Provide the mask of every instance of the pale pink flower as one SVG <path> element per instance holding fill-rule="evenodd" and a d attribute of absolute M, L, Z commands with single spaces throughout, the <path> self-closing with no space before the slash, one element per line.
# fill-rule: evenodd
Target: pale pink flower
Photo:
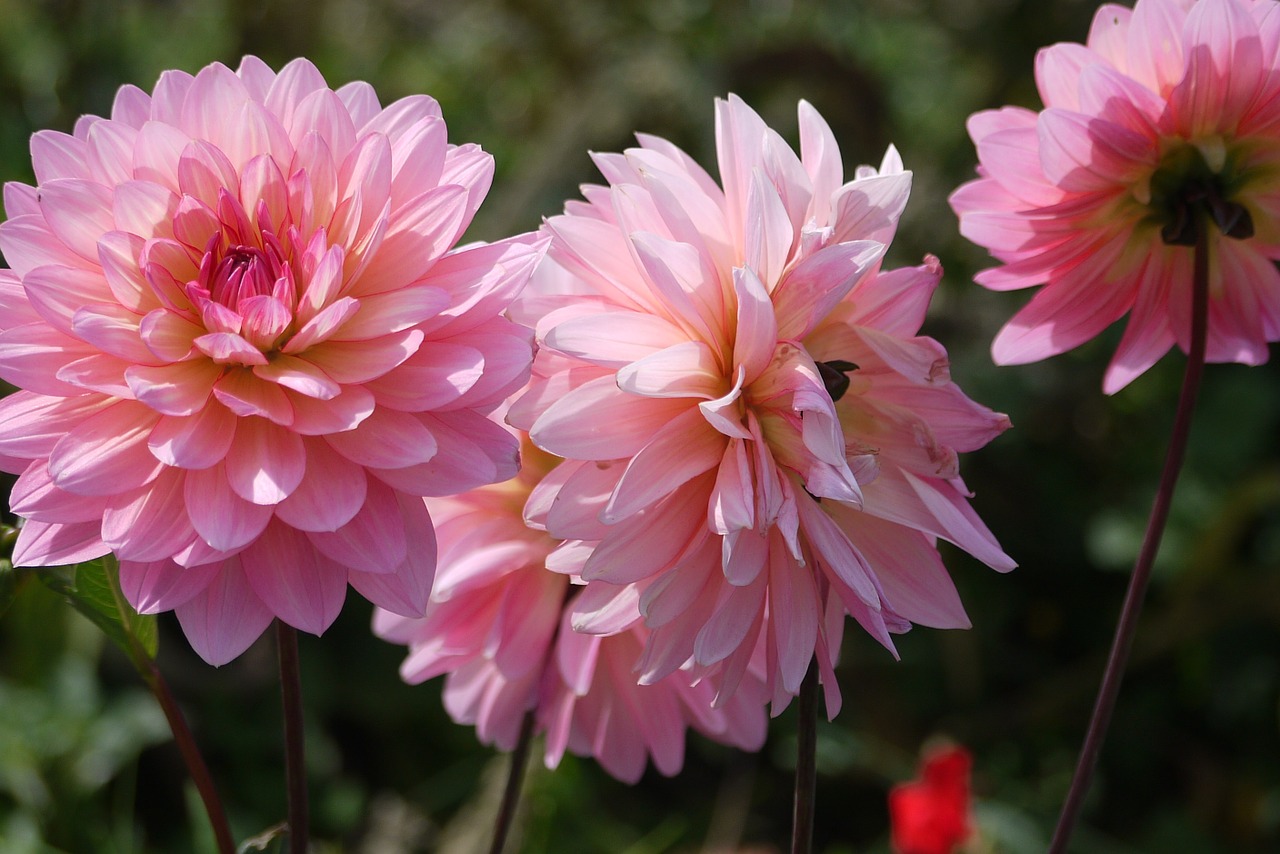
<path fill-rule="evenodd" d="M 968 127 L 978 149 L 980 178 L 959 188 L 950 199 L 966 236 L 986 248 L 1004 265 L 981 272 L 976 281 L 996 291 L 1046 285 L 1005 325 L 992 346 L 996 363 L 1025 364 L 1073 349 L 1128 313 L 1128 326 L 1105 376 L 1104 390 L 1114 393 L 1146 370 L 1173 346 L 1189 349 L 1193 252 L 1188 224 L 1188 193 L 1197 193 L 1215 224 L 1209 231 L 1211 268 L 1207 360 L 1258 365 L 1268 358 L 1267 342 L 1280 340 L 1280 219 L 1280 4 L 1242 0 L 1139 0 L 1132 10 L 1107 4 L 1096 13 L 1086 45 L 1060 43 L 1039 52 L 1035 74 L 1045 109 L 1039 113 L 1014 106 L 973 115 Z"/>
<path fill-rule="evenodd" d="M 536 325 L 540 346 L 531 387 L 507 415 L 543 448 L 568 459 L 541 483 L 532 498 L 552 535 L 566 540 L 547 564 L 590 582 L 575 604 L 575 628 L 596 633 L 620 631 L 621 601 L 636 599 L 650 632 L 638 675 L 647 684 L 687 664 L 721 674 L 723 701 L 754 661 L 763 661 L 775 710 L 786 706 L 816 655 L 833 715 L 839 703 L 833 669 L 846 612 L 892 650 L 889 634 L 918 623 L 942 627 L 969 625 L 933 543 L 947 538 L 1000 570 L 1013 566 L 970 508 L 956 469 L 956 451 L 978 449 L 1007 426 L 1007 419 L 969 401 L 949 379 L 945 353 L 935 341 L 915 336 L 941 271 L 935 259 L 918 268 L 879 273 L 879 263 L 909 193 L 910 177 L 892 148 L 878 171 L 862 166 L 847 185 L 835 139 L 813 107 L 800 103 L 801 156 L 796 155 L 742 100 L 732 97 L 715 105 L 722 189 L 685 154 L 664 140 L 641 135 L 639 148 L 594 157 L 610 186 L 592 186 L 544 226 L 554 240 L 529 289 L 512 308 L 515 316 Z"/>
<path fill-rule="evenodd" d="M 436 585 L 425 618 L 415 619 L 378 609 L 374 617 L 375 634 L 410 648 L 400 673 L 412 685 L 445 673 L 444 705 L 455 722 L 475 725 L 479 740 L 509 751 L 515 746 L 526 712 L 535 712 L 535 732 L 545 732 L 545 765 L 554 769 L 566 751 L 593 757 L 611 774 L 626 782 L 637 782 L 650 758 L 661 773 L 674 776 L 683 765 L 686 728 L 691 726 L 711 738 L 753 751 L 762 745 L 766 728 L 763 687 L 757 679 L 721 710 L 711 708 L 716 691 L 709 680 L 698 682 L 682 670 L 653 685 L 637 685 L 633 669 L 646 637 L 633 601 L 621 632 L 607 637 L 573 633 L 566 604 L 583 589 L 564 575 L 547 571 L 544 559 L 559 544 L 542 529 L 527 525 L 522 515 L 526 497 L 555 460 L 526 443 L 523 469 L 516 479 L 450 498 L 426 499 L 436 522 L 440 556 Z"/>
<path fill-rule="evenodd" d="M 499 316 L 541 256 L 542 244 L 531 236 L 452 251 L 490 186 L 492 158 L 474 145 L 450 145 L 437 102 L 426 96 L 408 97 L 383 109 L 369 84 L 356 82 L 332 91 L 312 63 L 297 59 L 277 74 L 251 56 L 235 71 L 216 63 L 193 75 L 166 71 L 150 95 L 129 85 L 118 92 L 110 119 L 86 116 L 69 135 L 46 130 L 31 140 L 37 186 L 7 184 L 0 246 L 13 269 L 0 274 L 0 376 L 23 389 L 0 402 L 0 462 L 21 475 L 12 493 L 13 511 L 25 519 L 13 558 L 22 565 L 66 564 L 116 552 L 125 596 L 142 612 L 174 610 L 196 652 L 215 665 L 237 657 L 275 618 L 317 634 L 335 620 L 349 584 L 384 608 L 420 615 L 430 592 L 435 549 L 430 518 L 419 496 L 446 494 L 510 477 L 517 468 L 517 444 L 484 416 L 525 381 L 531 352 L 527 331 Z"/>

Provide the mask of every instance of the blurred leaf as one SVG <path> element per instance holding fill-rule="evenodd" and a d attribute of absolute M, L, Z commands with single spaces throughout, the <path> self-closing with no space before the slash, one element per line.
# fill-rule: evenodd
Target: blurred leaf
<path fill-rule="evenodd" d="M 6 558 L 0 558 L 0 615 L 4 614 L 12 604 L 16 596 L 19 585 L 19 579 L 16 571 L 13 567 L 11 561 Z"/>
<path fill-rule="evenodd" d="M 37 573 L 43 583 L 66 598 L 79 611 L 93 622 L 141 668 L 144 663 L 139 658 L 154 659 L 158 648 L 158 638 L 155 615 L 139 615 L 125 600 L 119 586 L 119 567 L 114 555 L 109 555 L 70 567 L 63 567 Z"/>

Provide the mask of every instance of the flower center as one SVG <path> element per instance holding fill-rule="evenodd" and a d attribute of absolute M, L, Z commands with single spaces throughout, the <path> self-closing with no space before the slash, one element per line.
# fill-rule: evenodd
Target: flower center
<path fill-rule="evenodd" d="M 281 265 L 279 259 L 270 257 L 267 252 L 252 246 L 236 245 L 228 249 L 217 263 L 213 265 L 206 287 L 212 300 L 238 312 L 242 301 L 252 296 L 267 296 L 272 293 L 274 284 L 281 274 Z"/>
<path fill-rule="evenodd" d="M 1238 170 L 1233 169 L 1230 156 L 1217 145 L 1211 147 L 1218 168 L 1211 167 L 1200 145 L 1181 145 L 1165 154 L 1151 178 L 1149 208 L 1161 228 L 1161 237 L 1167 245 L 1193 246 L 1206 222 L 1213 222 L 1224 235 L 1237 239 L 1247 239 L 1254 234 L 1253 222 L 1247 207 L 1230 199 L 1236 194 L 1240 181 Z"/>

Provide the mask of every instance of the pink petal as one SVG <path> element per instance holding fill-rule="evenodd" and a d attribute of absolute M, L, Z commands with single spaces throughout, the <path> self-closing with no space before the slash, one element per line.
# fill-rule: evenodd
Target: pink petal
<path fill-rule="evenodd" d="M 392 333 L 370 341 L 326 341 L 307 350 L 306 358 L 321 368 L 336 381 L 344 385 L 365 383 L 387 373 L 413 355 L 424 339 L 423 333 L 417 329 L 410 329 L 397 333 Z"/>
<path fill-rule="evenodd" d="M 12 565 L 34 567 L 72 565 L 106 555 L 110 550 L 100 537 L 98 522 L 64 524 L 27 520 L 20 529 L 13 550 Z"/>
<path fill-rule="evenodd" d="M 278 384 L 308 397 L 323 400 L 330 400 L 342 393 L 342 387 L 319 368 L 304 359 L 291 356 L 281 353 L 274 353 L 267 364 L 253 366 L 253 373 L 260 379 Z"/>
<path fill-rule="evenodd" d="M 174 609 L 185 635 L 195 651 L 209 664 L 219 666 L 239 657 L 266 629 L 275 616 L 251 588 L 239 558 L 234 556 L 216 565 L 219 571 L 205 588 L 190 599 Z"/>
<path fill-rule="evenodd" d="M 54 446 L 49 459 L 49 470 L 59 488 L 82 495 L 108 495 L 141 486 L 155 478 L 163 466 L 147 449 L 147 439 L 158 418 L 155 413 L 133 402 L 120 402 L 96 413 L 77 424 Z"/>
<path fill-rule="evenodd" d="M 763 284 L 750 267 L 737 267 L 732 274 L 737 306 L 737 320 L 734 344 L 734 368 L 743 370 L 743 383 L 751 383 L 763 372 L 772 358 L 778 342 L 779 330 L 772 301 Z"/>
<path fill-rule="evenodd" d="M 102 517 L 101 530 L 103 539 L 121 560 L 145 562 L 167 559 L 187 545 L 193 539 L 195 531 L 183 508 L 184 473 L 175 469 L 167 469 L 150 484 L 135 491 L 118 493 L 109 497 Z"/>
<path fill-rule="evenodd" d="M 484 355 L 473 346 L 449 342 L 441 342 L 426 340 L 412 358 L 388 374 L 366 385 L 377 396 L 379 403 L 395 409 L 418 412 L 439 409 L 455 402 L 481 379 L 486 367 Z"/>
<path fill-rule="evenodd" d="M 429 461 L 437 452 L 436 441 L 430 429 L 415 415 L 385 408 L 377 408 L 353 430 L 333 434 L 325 437 L 328 443 L 341 454 L 359 465 L 378 468 L 401 468 Z"/>
<path fill-rule="evenodd" d="M 427 272 L 433 261 L 441 256 L 456 242 L 464 226 L 466 189 L 455 185 L 444 185 L 426 191 L 400 210 L 390 225 L 381 245 L 362 278 L 362 289 L 377 293 L 372 283 L 383 283 L 381 290 L 388 290 L 391 283 L 413 282 Z"/>
<path fill-rule="evenodd" d="M 341 336 L 344 340 L 366 340 L 406 329 L 436 315 L 449 306 L 450 299 L 447 293 L 435 287 L 424 286 L 401 288 L 390 292 L 361 297 L 359 313 L 342 327 Z"/>
<path fill-rule="evenodd" d="M 228 480 L 227 466 L 221 463 L 208 468 L 186 472 L 183 495 L 187 514 L 195 530 L 208 545 L 217 551 L 234 552 L 255 541 L 266 528 L 272 516 L 272 508 L 249 501 L 236 494 Z"/>
<path fill-rule="evenodd" d="M 305 534 L 281 523 L 276 523 L 269 526 L 262 536 L 240 556 L 244 571 L 254 592 L 277 617 L 295 628 L 318 635 L 328 628 L 341 610 L 347 587 L 347 570 L 316 551 Z"/>
<path fill-rule="evenodd" d="M 259 416 L 279 425 L 290 425 L 295 421 L 294 408 L 290 399 L 279 385 L 259 379 L 249 370 L 242 368 L 230 368 L 213 384 L 213 393 L 219 402 L 238 416 L 244 417 Z"/>
<path fill-rule="evenodd" d="M 88 149 L 85 142 L 71 135 L 56 131 L 43 130 L 31 135 L 30 146 L 33 169 L 38 185 L 60 179 L 94 180 L 87 162 Z"/>
<path fill-rule="evenodd" d="M 258 505 L 275 505 L 282 501 L 298 487 L 305 471 L 306 457 L 302 439 L 295 433 L 258 418 L 245 418 L 238 423 L 235 439 L 226 457 L 227 479 L 235 493 L 246 500 Z"/>
<path fill-rule="evenodd" d="M 194 338 L 193 345 L 219 365 L 258 366 L 267 364 L 267 359 L 258 348 L 240 335 L 232 332 L 213 332 Z"/>
<path fill-rule="evenodd" d="M 507 481 L 519 471 L 518 444 L 509 432 L 483 416 L 467 409 L 418 416 L 428 428 L 436 443 L 437 451 L 428 462 L 395 469 L 373 468 L 372 473 L 398 490 L 414 495 L 431 496 L 452 495 L 487 484 Z"/>
<path fill-rule="evenodd" d="M 81 258 L 97 263 L 97 241 L 99 236 L 116 228 L 112 215 L 112 195 L 109 189 L 96 182 L 72 179 L 57 179 L 41 183 L 40 190 L 41 210 L 50 230 L 64 245 Z"/>
<path fill-rule="evenodd" d="M 282 351 L 289 354 L 297 354 L 329 340 L 346 324 L 348 320 L 357 314 L 361 306 L 360 301 L 350 297 L 342 297 L 319 311 L 305 323 L 302 327 L 283 347 Z"/>
<path fill-rule="evenodd" d="M 29 459 L 47 458 L 64 435 L 87 418 L 111 406 L 115 402 L 102 395 L 91 394 L 72 397 L 49 397 L 26 390 L 18 390 L 0 399 L 0 454 Z"/>
<path fill-rule="evenodd" d="M 883 256 L 886 246 L 877 242 L 858 240 L 836 244 L 823 249 L 803 260 L 788 273 L 772 295 L 777 316 L 775 340 L 784 339 L 799 340 L 813 330 L 874 266 Z M 748 381 L 754 378 L 749 374 Z"/>
<path fill-rule="evenodd" d="M 787 693 L 796 694 L 812 660 L 817 639 L 820 607 L 812 575 L 806 568 L 800 567 L 791 559 L 781 538 L 775 536 L 771 541 L 768 579 L 770 612 L 769 630 L 777 653 L 777 671 L 781 679 L 781 686 Z"/>
<path fill-rule="evenodd" d="M 722 394 L 724 381 L 716 354 L 702 341 L 685 341 L 658 351 L 622 367 L 617 374 L 617 385 L 623 391 L 647 397 L 695 397 L 714 399 Z"/>
<path fill-rule="evenodd" d="M 153 614 L 174 609 L 184 604 L 203 591 L 221 570 L 220 564 L 213 563 L 191 568 L 182 567 L 169 560 L 146 562 L 121 560 L 119 578 L 122 591 L 127 601 L 141 614 Z"/>
<path fill-rule="evenodd" d="M 546 335 L 545 344 L 562 352 L 603 366 L 617 368 L 688 340 L 681 331 L 662 318 L 653 315 L 631 312 L 613 312 L 571 319 L 560 323 Z"/>
<path fill-rule="evenodd" d="M 399 495 L 398 500 L 407 537 L 406 559 L 393 573 L 366 573 L 351 569 L 348 574 L 350 584 L 374 604 L 400 615 L 421 617 L 426 609 L 430 594 L 436 563 L 436 544 L 433 526 L 420 499 Z"/>
<path fill-rule="evenodd" d="M 669 567 L 683 554 L 705 539 L 705 511 L 709 481 L 705 478 L 673 494 L 666 500 L 638 512 L 612 527 L 609 535 L 596 548 L 581 575 L 588 581 L 598 579 L 614 584 L 631 583 L 656 574 Z M 654 539 L 653 532 L 662 529 L 664 536 Z"/>
<path fill-rule="evenodd" d="M 96 351 L 88 345 L 62 334 L 47 324 L 39 322 L 9 328 L 0 333 L 0 377 L 14 385 L 32 392 L 59 397 L 70 397 L 83 394 L 84 390 L 56 378 L 57 372 L 63 367 L 79 359 L 95 355 Z"/>
<path fill-rule="evenodd" d="M 361 386 L 348 385 L 343 388 L 340 394 L 331 399 L 322 399 L 294 393 L 287 396 L 292 406 L 294 419 L 290 429 L 301 435 L 324 435 L 353 429 L 373 412 L 375 405 L 373 395 Z"/>
<path fill-rule="evenodd" d="M 42 266 L 30 271 L 22 280 L 22 285 L 33 309 L 44 319 L 64 334 L 73 335 L 72 318 L 79 309 L 87 304 L 111 301 L 114 297 L 100 273 L 78 268 L 62 266 Z"/>
<path fill-rule="evenodd" d="M 140 402 L 165 415 L 178 416 L 192 415 L 204 408 L 210 397 L 215 383 L 223 373 L 223 367 L 206 360 L 199 359 L 155 367 L 134 365 L 124 370 L 124 377 L 135 398 Z"/>
<path fill-rule="evenodd" d="M 727 439 L 705 422 L 700 410 L 688 409 L 659 430 L 650 441 L 632 458 L 601 516 L 601 521 L 611 525 L 652 505 L 697 476 L 717 466 L 725 451 Z"/>
<path fill-rule="evenodd" d="M 14 514 L 29 520 L 63 523 L 94 522 L 102 520 L 105 498 L 97 496 L 81 496 L 61 490 L 52 482 L 45 459 L 36 459 L 21 469 L 21 475 L 13 485 L 9 499 L 10 510 Z"/>
<path fill-rule="evenodd" d="M 724 588 L 715 612 L 699 630 L 695 641 L 694 657 L 697 664 L 710 665 L 724 660 L 742 644 L 753 640 L 760 627 L 768 586 L 766 574 L 761 573 L 754 582 L 747 586 Z"/>
<path fill-rule="evenodd" d="M 859 550 L 874 569 L 883 594 L 885 606 L 911 622 L 934 628 L 969 628 L 970 624 L 955 588 L 943 564 L 935 544 L 926 535 L 839 505 L 832 505 L 827 511 L 858 546 Z"/>
<path fill-rule="evenodd" d="M 201 469 L 210 467 L 224 458 L 236 436 L 237 417 L 220 404 L 210 404 L 191 417 L 161 417 L 148 438 L 149 449 L 155 458 L 168 465 L 188 469 Z"/>
<path fill-rule="evenodd" d="M 579 459 L 604 460 L 631 456 L 647 443 L 659 428 L 688 407 L 688 400 L 643 398 L 620 391 L 611 375 L 588 382 L 557 400 L 533 423 L 530 434 L 534 442 L 545 450 L 560 456 Z"/>
<path fill-rule="evenodd" d="M 365 501 L 350 521 L 331 532 L 309 531 L 308 536 L 315 547 L 332 560 L 351 568 L 366 572 L 392 572 L 406 559 L 407 539 L 395 491 L 375 480 L 368 483 Z"/>
<path fill-rule="evenodd" d="M 332 450 L 327 441 L 304 439 L 307 465 L 302 480 L 292 493 L 275 507 L 275 515 L 288 524 L 303 531 L 333 531 L 349 523 L 366 501 L 367 479 L 363 468 Z"/>
<path fill-rule="evenodd" d="M 176 362 L 185 359 L 194 347 L 194 342 L 204 331 L 202 326 L 166 308 L 157 308 L 142 318 L 139 328 L 143 342 L 152 353 L 166 362 Z"/>

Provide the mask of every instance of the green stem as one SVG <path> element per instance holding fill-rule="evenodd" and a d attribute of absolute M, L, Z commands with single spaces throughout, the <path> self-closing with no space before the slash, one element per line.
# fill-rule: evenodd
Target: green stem
<path fill-rule="evenodd" d="M 281 684 L 286 756 L 286 777 L 288 806 L 289 854 L 307 854 L 309 817 L 308 796 L 305 768 L 304 735 L 299 659 L 296 629 L 277 619 L 276 628 Z"/>
<path fill-rule="evenodd" d="M 1192 291 L 1191 338 L 1184 378 L 1164 467 L 1141 548 L 1133 570 L 1103 677 L 1078 761 L 1048 854 L 1064 854 L 1079 817 L 1118 696 L 1126 664 L 1129 657 L 1140 612 L 1170 508 L 1175 486 L 1184 460 L 1194 408 L 1205 362 L 1208 304 L 1208 222 L 1199 226 L 1194 249 L 1194 274 Z"/>
<path fill-rule="evenodd" d="M 793 810 L 793 822 L 791 854 L 809 854 L 812 850 L 812 841 L 815 813 L 816 787 L 816 732 L 818 708 L 818 685 L 819 681 L 817 661 L 812 661 L 809 667 L 798 694 L 797 753 Z"/>

